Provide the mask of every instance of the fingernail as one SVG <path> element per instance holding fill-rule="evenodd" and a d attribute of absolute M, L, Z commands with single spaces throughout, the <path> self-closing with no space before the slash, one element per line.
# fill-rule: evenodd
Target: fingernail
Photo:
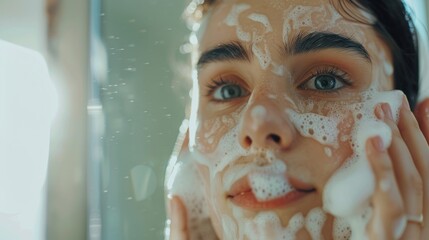
<path fill-rule="evenodd" d="M 373 148 L 377 150 L 379 152 L 383 152 L 385 149 L 383 141 L 380 136 L 376 136 L 371 138 L 371 142 L 373 146 Z"/>
<path fill-rule="evenodd" d="M 410 106 L 407 98 L 405 97 L 407 96 L 403 96 L 403 98 L 402 105 L 405 109 L 410 110 Z"/>
<path fill-rule="evenodd" d="M 380 104 L 377 104 L 375 108 L 375 114 L 378 119 L 383 120 L 385 118 L 384 113 L 382 109 Z"/>
<path fill-rule="evenodd" d="M 388 119 L 393 120 L 393 115 L 389 104 L 387 103 L 382 103 L 381 108 L 382 108 L 385 115 L 385 117 L 386 115 Z"/>

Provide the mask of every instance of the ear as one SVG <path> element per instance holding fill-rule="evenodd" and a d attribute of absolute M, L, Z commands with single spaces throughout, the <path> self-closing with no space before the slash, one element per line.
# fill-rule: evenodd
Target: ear
<path fill-rule="evenodd" d="M 416 106 L 415 111 L 414 109 L 414 114 L 419 124 L 421 130 L 425 137 L 427 142 L 429 143 L 429 98 L 425 98 L 425 99 L 419 102 Z"/>

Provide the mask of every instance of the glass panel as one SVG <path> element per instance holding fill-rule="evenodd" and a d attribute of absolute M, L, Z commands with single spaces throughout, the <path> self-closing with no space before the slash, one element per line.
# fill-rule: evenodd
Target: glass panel
<path fill-rule="evenodd" d="M 92 239 L 99 239 L 98 232 L 101 216 L 101 238 L 105 240 L 130 239 L 163 239 L 165 216 L 163 185 L 165 168 L 176 138 L 181 120 L 184 118 L 184 105 L 188 87 L 180 76 L 180 66 L 184 65 L 185 59 L 179 52 L 180 45 L 185 41 L 187 31 L 184 23 L 181 19 L 181 11 L 185 5 L 184 1 L 159 0 L 147 1 L 134 0 L 129 1 L 102 0 L 93 2 L 93 28 L 94 32 L 92 48 L 93 90 L 89 105 L 89 110 L 91 121 L 91 161 L 90 170 L 91 178 L 89 189 L 96 196 L 90 196 L 90 228 Z M 100 197 L 100 205 L 97 205 L 97 190 Z"/>

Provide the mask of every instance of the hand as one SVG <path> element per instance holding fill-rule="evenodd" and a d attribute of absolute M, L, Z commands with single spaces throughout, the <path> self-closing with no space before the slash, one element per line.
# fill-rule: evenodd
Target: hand
<path fill-rule="evenodd" d="M 423 132 L 420 129 L 417 121 L 413 114 L 409 109 L 408 102 L 404 99 L 403 103 L 400 109 L 398 125 L 394 122 L 391 110 L 389 105 L 385 103 L 378 105 L 375 111 L 378 118 L 388 124 L 392 131 L 392 141 L 390 147 L 386 150 L 379 136 L 368 140 L 366 144 L 367 156 L 374 172 L 376 180 L 375 192 L 372 198 L 373 210 L 373 214 L 367 229 L 369 238 L 374 240 L 395 239 L 412 239 L 418 240 L 429 239 L 429 148 L 426 140 L 429 136 L 429 122 L 427 118 L 420 122 Z M 409 216 L 419 217 L 422 213 L 424 222 L 420 223 L 414 221 L 410 221 Z"/>
<path fill-rule="evenodd" d="M 418 104 L 415 110 L 415 115 L 419 123 L 420 128 L 423 133 L 425 137 L 427 142 L 429 143 L 429 98 L 426 98 L 426 99 Z"/>
<path fill-rule="evenodd" d="M 187 213 L 186 208 L 181 199 L 177 196 L 173 196 L 169 201 L 169 205 L 170 227 L 170 240 L 188 240 L 189 238 L 188 234 L 187 221 Z"/>

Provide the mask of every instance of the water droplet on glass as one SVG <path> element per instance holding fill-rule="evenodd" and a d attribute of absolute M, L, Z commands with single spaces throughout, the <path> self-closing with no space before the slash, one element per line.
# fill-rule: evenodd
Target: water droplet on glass
<path fill-rule="evenodd" d="M 153 195 L 156 189 L 157 185 L 157 181 L 156 176 L 154 171 L 150 166 L 144 165 L 136 165 L 131 171 L 131 178 L 134 192 L 134 196 L 136 201 L 140 201 L 144 200 Z"/>

